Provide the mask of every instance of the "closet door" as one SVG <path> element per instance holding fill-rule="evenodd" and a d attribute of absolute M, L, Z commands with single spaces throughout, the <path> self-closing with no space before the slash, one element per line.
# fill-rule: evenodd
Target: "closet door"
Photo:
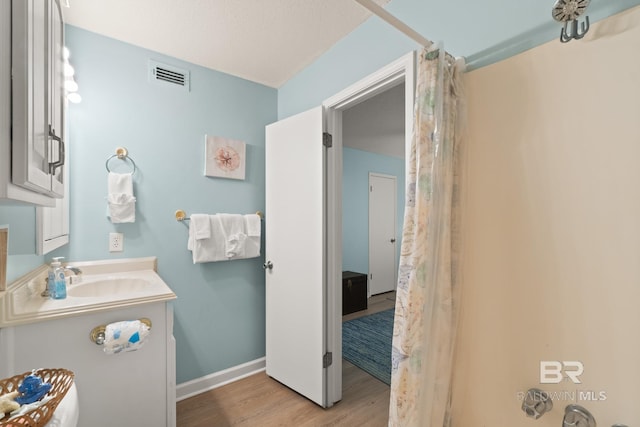
<path fill-rule="evenodd" d="M 265 219 L 266 269 L 266 373 L 321 406 L 331 406 L 327 401 L 327 369 L 323 367 L 323 359 L 326 352 L 327 332 L 325 315 L 326 307 L 325 236 L 325 149 L 322 137 L 323 109 L 319 107 L 266 126 L 266 214 Z"/>

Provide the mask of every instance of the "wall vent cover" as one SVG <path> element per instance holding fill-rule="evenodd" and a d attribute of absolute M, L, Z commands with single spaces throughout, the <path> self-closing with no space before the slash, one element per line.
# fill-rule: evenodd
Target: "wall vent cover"
<path fill-rule="evenodd" d="M 187 91 L 190 91 L 190 71 L 173 66 L 161 63 L 153 60 L 149 60 L 149 79 L 150 81 L 158 84 L 181 88 Z"/>

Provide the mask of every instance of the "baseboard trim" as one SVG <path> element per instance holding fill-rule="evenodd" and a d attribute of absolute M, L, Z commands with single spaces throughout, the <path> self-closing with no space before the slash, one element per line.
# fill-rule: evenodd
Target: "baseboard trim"
<path fill-rule="evenodd" d="M 216 388 L 236 381 L 246 377 L 265 370 L 266 363 L 266 359 L 264 357 L 217 372 L 176 385 L 176 402 Z"/>

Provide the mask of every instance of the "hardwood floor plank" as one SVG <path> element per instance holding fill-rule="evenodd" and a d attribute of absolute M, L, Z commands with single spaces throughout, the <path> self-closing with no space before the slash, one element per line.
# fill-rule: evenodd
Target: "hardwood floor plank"
<path fill-rule="evenodd" d="M 299 394 L 267 376 L 264 372 L 253 375 L 235 382 L 184 400 L 177 403 L 177 427 L 201 427 L 254 426 L 275 427 L 306 426 L 310 427 L 329 426 L 369 427 L 386 426 L 388 417 L 389 387 L 385 384 L 348 362 L 343 360 L 343 399 L 331 408 L 323 409 Z"/>
<path fill-rule="evenodd" d="M 389 386 L 343 359 L 343 399 L 330 408 L 323 409 L 296 392 L 269 377 L 263 372 L 181 401 L 177 403 L 177 427 L 255 427 L 321 427 L 325 426 L 372 427 L 383 427 L 388 425 Z M 386 310 L 395 306 L 395 291 L 383 294 L 376 295 L 369 299 L 368 309 L 343 316 L 344 321 Z"/>

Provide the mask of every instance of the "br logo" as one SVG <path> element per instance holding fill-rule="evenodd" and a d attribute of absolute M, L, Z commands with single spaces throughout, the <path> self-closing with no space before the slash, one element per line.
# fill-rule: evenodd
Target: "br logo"
<path fill-rule="evenodd" d="M 584 367 L 582 363 L 578 361 L 540 361 L 540 383 L 545 384 L 557 384 L 561 382 L 565 376 L 575 384 L 581 384 L 579 377 L 584 372 Z"/>

